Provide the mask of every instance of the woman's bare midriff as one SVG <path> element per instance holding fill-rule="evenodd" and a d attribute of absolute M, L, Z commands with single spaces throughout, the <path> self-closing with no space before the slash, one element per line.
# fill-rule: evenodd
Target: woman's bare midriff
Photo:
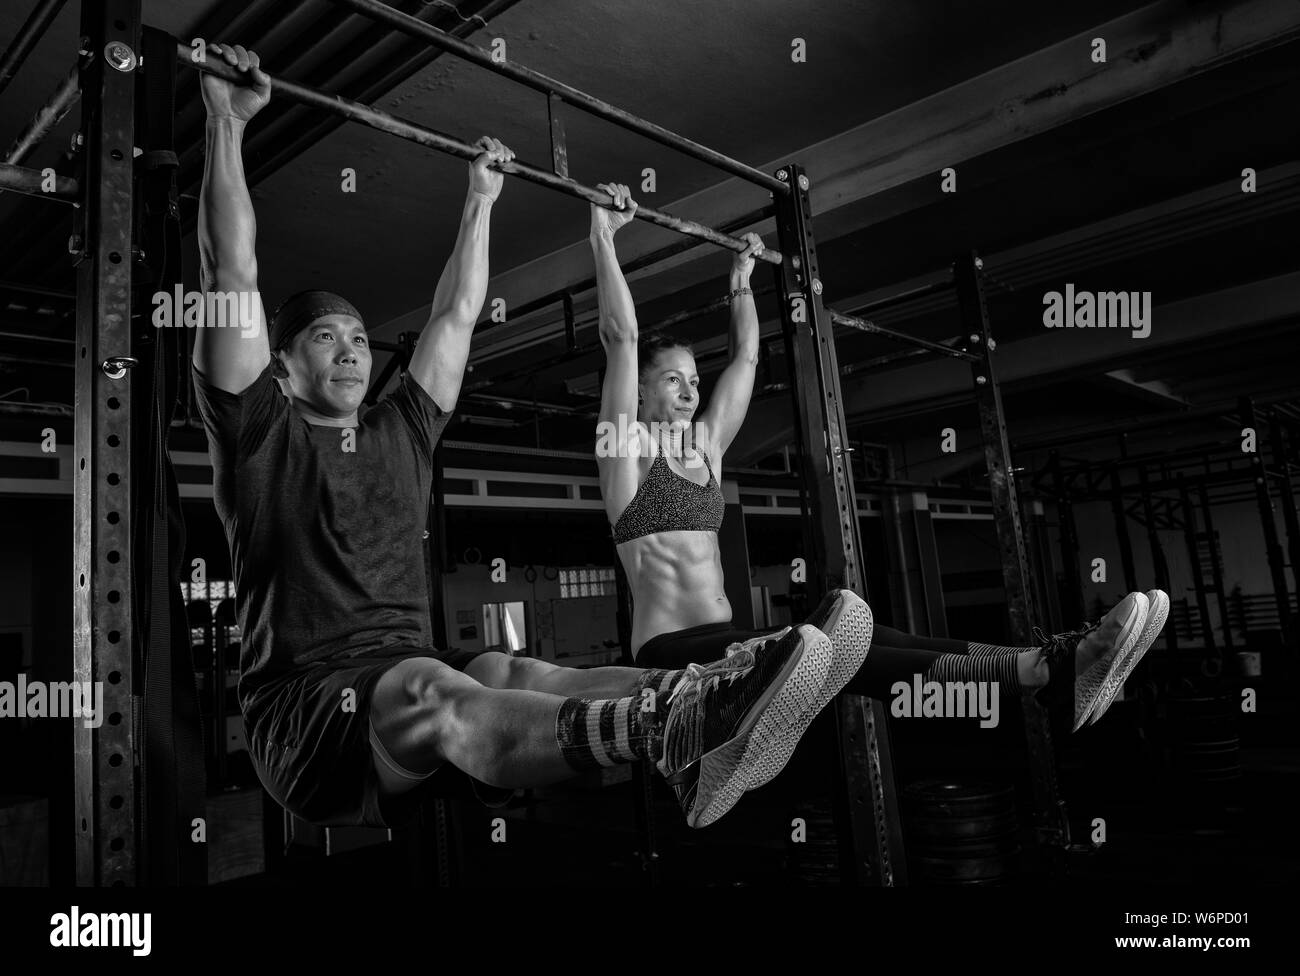
<path fill-rule="evenodd" d="M 634 601 L 632 647 L 634 657 L 645 643 L 655 636 L 705 624 L 731 621 L 732 611 L 724 590 L 724 579 L 716 532 L 683 530 L 653 533 L 621 544 L 617 548 L 629 581 Z"/>

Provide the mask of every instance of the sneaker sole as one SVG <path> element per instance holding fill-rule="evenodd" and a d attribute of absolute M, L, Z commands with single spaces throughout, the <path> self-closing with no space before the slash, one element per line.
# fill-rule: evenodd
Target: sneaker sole
<path fill-rule="evenodd" d="M 807 720 L 808 725 L 858 672 L 867 658 L 872 638 L 874 621 L 869 605 L 850 590 L 839 590 L 833 597 L 829 596 L 807 622 L 807 626 L 819 631 L 831 640 L 834 655 L 826 680 L 809 704 L 810 714 Z M 784 768 L 802 735 L 802 731 L 776 747 L 773 766 L 764 765 L 757 776 L 746 788 L 753 789 L 766 785 Z"/>
<path fill-rule="evenodd" d="M 1145 594 L 1138 594 L 1140 600 L 1136 601 L 1138 609 L 1127 628 L 1127 638 L 1122 630 L 1118 638 L 1123 641 L 1111 661 L 1107 664 L 1105 673 L 1090 678 L 1099 660 L 1086 672 L 1075 677 L 1075 719 L 1072 732 L 1078 732 L 1088 721 L 1088 717 L 1100 700 L 1109 679 L 1116 673 L 1117 665 L 1130 653 L 1142 634 L 1149 606 Z M 1084 686 L 1084 700 L 1079 701 L 1079 688 L 1081 681 Z"/>
<path fill-rule="evenodd" d="M 1103 695 L 1094 706 L 1089 718 L 1089 725 L 1097 722 L 1117 697 L 1128 677 L 1150 648 L 1163 629 L 1167 619 L 1170 607 L 1169 597 L 1164 591 L 1156 589 L 1147 592 L 1150 608 L 1141 635 L 1133 650 L 1117 667 L 1113 678 L 1109 680 L 1103 688 Z"/>
<path fill-rule="evenodd" d="M 731 809 L 752 783 L 766 782 L 775 777 L 785 765 L 798 741 L 815 716 L 810 704 L 820 695 L 834 662 L 834 646 L 827 636 L 807 625 L 801 625 L 785 639 L 798 639 L 801 645 L 745 717 L 740 730 L 732 739 L 701 757 L 696 799 L 688 824 L 693 827 L 705 827 L 717 821 Z"/>

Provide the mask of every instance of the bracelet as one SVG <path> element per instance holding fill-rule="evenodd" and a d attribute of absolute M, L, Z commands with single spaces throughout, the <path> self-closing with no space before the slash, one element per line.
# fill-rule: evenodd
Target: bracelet
<path fill-rule="evenodd" d="M 738 297 L 745 295 L 753 295 L 752 289 L 748 287 L 743 287 L 730 291 L 727 297 L 728 301 L 731 301 Z"/>

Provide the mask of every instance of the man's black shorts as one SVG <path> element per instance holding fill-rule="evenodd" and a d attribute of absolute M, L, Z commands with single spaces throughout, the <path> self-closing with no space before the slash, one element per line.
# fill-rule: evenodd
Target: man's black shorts
<path fill-rule="evenodd" d="M 429 648 L 398 647 L 380 656 L 350 658 L 319 664 L 281 679 L 261 693 L 255 717 L 245 722 L 249 752 L 263 786 L 286 810 L 318 826 L 395 827 L 411 822 L 429 792 L 440 792 L 456 771 L 448 764 L 415 788 L 394 797 L 381 797 L 369 737 L 369 711 L 372 692 L 384 673 L 400 661 L 414 657 L 431 657 L 461 672 L 482 652 L 440 651 Z M 480 793 L 485 802 L 501 799 L 501 790 L 488 796 Z"/>

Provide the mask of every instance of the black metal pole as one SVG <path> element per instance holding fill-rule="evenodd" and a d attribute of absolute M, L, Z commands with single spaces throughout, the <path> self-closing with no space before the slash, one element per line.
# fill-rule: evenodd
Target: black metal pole
<path fill-rule="evenodd" d="M 1148 542 L 1152 555 L 1154 574 L 1157 587 L 1167 592 L 1171 589 L 1168 565 L 1164 550 L 1159 538 L 1146 465 L 1142 464 L 1137 467 L 1141 493 L 1141 501 Z M 1176 627 L 1167 625 L 1163 631 L 1168 651 L 1172 654 L 1176 654 L 1178 646 Z"/>
<path fill-rule="evenodd" d="M 1127 508 L 1124 499 L 1119 469 L 1113 464 L 1110 468 L 1112 514 L 1115 521 L 1126 591 L 1133 592 L 1138 589 L 1137 578 L 1132 542 L 1128 524 L 1129 520 Z"/>
<path fill-rule="evenodd" d="M 1259 447 L 1264 432 L 1259 428 L 1254 402 L 1248 397 L 1240 397 L 1239 402 L 1239 414 L 1242 427 L 1254 429 L 1256 436 L 1256 450 L 1249 455 L 1261 525 L 1279 617 L 1279 624 L 1284 633 L 1290 633 L 1290 609 L 1289 592 L 1286 582 L 1283 556 L 1275 523 L 1269 486 Z"/>
<path fill-rule="evenodd" d="M 562 301 L 565 294 L 572 295 L 589 291 L 596 287 L 596 280 L 594 276 L 540 296 L 512 309 L 511 316 L 516 319 Z M 626 262 L 622 266 L 625 275 L 629 275 L 635 271 L 658 264 L 670 258 L 699 246 L 703 242 L 687 237 Z M 772 216 L 772 207 L 768 205 L 722 223 L 718 229 L 725 234 L 757 223 Z"/>
<path fill-rule="evenodd" d="M 1031 626 L 1037 615 L 1032 598 L 1031 575 L 1002 402 L 992 353 L 995 349 L 981 278 L 982 261 L 973 253 L 959 254 L 953 266 L 963 329 L 978 353 L 978 361 L 971 364 L 1004 585 L 1006 591 L 1012 640 L 1022 646 L 1032 646 Z M 1062 871 L 1061 852 L 1070 845 L 1070 827 L 1065 804 L 1058 789 L 1050 718 L 1045 708 L 1034 698 L 1024 696 L 1022 712 L 1028 750 L 1037 836 L 1046 849 L 1049 873 Z"/>
<path fill-rule="evenodd" d="M 75 64 L 69 72 L 15 140 L 6 154 L 4 162 L 20 165 L 67 114 L 80 98 L 80 67 Z"/>
<path fill-rule="evenodd" d="M 853 314 L 860 315 L 875 311 L 881 311 L 914 299 L 952 290 L 954 286 L 953 279 L 949 278 L 905 290 L 867 303 L 857 308 Z"/>
<path fill-rule="evenodd" d="M 75 358 L 75 455 L 84 461 L 73 468 L 73 616 L 74 680 L 102 683 L 107 720 L 95 731 L 74 722 L 76 876 L 78 886 L 132 885 L 138 882 L 143 839 L 137 830 L 141 784 L 136 760 L 143 745 L 143 718 L 135 701 L 146 683 L 135 652 L 139 640 L 133 608 L 135 538 L 131 473 L 148 455 L 148 445 L 134 444 L 132 411 L 134 378 L 130 369 L 115 369 L 109 361 L 131 352 L 133 201 L 133 158 L 136 78 L 133 71 L 112 67 L 107 56 L 97 58 L 83 70 L 84 205 L 76 217 L 84 247 L 77 270 L 77 344 L 83 352 Z M 116 56 L 134 58 L 139 46 L 141 0 L 108 0 L 83 5 L 82 31 L 97 52 L 111 48 Z"/>
<path fill-rule="evenodd" d="M 5 90 L 27 57 L 65 5 L 66 0 L 40 0 L 0 59 L 0 93 Z"/>
<path fill-rule="evenodd" d="M 778 197 L 789 193 L 789 187 L 763 172 L 634 115 L 568 85 L 510 61 L 496 61 L 491 52 L 446 33 L 416 18 L 375 0 L 334 0 L 358 13 L 388 25 L 398 31 L 436 46 L 449 53 L 550 96 L 555 96 L 570 104 L 728 172 L 772 192 Z"/>
<path fill-rule="evenodd" d="M 1199 495 L 1205 527 L 1210 558 L 1211 578 L 1215 591 L 1226 653 L 1230 654 L 1234 653 L 1234 644 L 1231 628 L 1228 599 L 1224 583 L 1223 572 L 1212 515 L 1211 504 L 1207 485 L 1202 481 L 1199 485 Z"/>
<path fill-rule="evenodd" d="M 937 354 L 974 363 L 980 362 L 980 357 L 962 348 L 929 341 L 880 326 L 868 320 L 844 314 L 833 310 L 828 310 L 833 324 L 860 330 Z"/>
<path fill-rule="evenodd" d="M 653 774 L 647 762 L 637 762 L 633 766 L 634 821 L 638 839 L 637 852 L 643 874 L 642 880 L 646 886 L 653 888 L 660 886 L 662 866 L 658 843 Z M 622 653 L 622 662 L 627 666 L 634 666 L 632 647 L 632 620 L 633 606 L 630 586 L 620 558 L 615 551 L 614 560 L 616 599 L 616 625 Z"/>
<path fill-rule="evenodd" d="M 832 324 L 821 300 L 822 287 L 813 232 L 808 178 L 797 165 L 788 165 L 775 174 L 793 190 L 775 198 L 779 241 L 792 256 L 777 272 L 795 416 L 795 438 L 800 454 L 800 483 L 805 505 L 804 535 L 810 597 L 817 599 L 830 589 L 844 587 L 866 596 L 860 536 Z M 842 878 L 849 883 L 891 886 L 905 883 L 906 865 L 885 710 L 880 703 L 858 695 L 841 694 L 835 702 L 839 760 L 834 782 L 834 816 L 839 839 Z"/>
<path fill-rule="evenodd" d="M 55 175 L 53 189 L 48 192 L 42 188 L 47 184 L 42 171 L 0 162 L 0 190 L 10 190 L 45 199 L 49 199 L 79 205 L 81 198 L 81 185 L 76 179 Z"/>
<path fill-rule="evenodd" d="M 1196 600 L 1201 622 L 1202 635 L 1212 656 L 1218 656 L 1217 647 L 1210 621 L 1209 608 L 1203 569 L 1200 557 L 1195 511 L 1185 477 L 1181 474 L 1176 477 L 1180 484 L 1180 498 L 1184 531 L 1190 563 Z"/>
<path fill-rule="evenodd" d="M 1287 548 L 1292 574 L 1292 580 L 1300 593 L 1300 517 L 1297 512 L 1290 463 L 1287 448 L 1287 434 L 1283 429 L 1276 410 L 1270 410 L 1271 445 L 1282 510 L 1287 533 Z"/>
<path fill-rule="evenodd" d="M 1053 476 L 1058 515 L 1058 527 L 1065 578 L 1066 599 L 1062 609 L 1066 621 L 1071 627 L 1085 618 L 1086 614 L 1082 592 L 1082 581 L 1079 569 L 1079 546 L 1069 487 L 1065 481 L 1058 452 L 1054 450 L 1049 453 L 1048 465 Z"/>
<path fill-rule="evenodd" d="M 280 96 L 345 118 L 349 120 L 446 154 L 469 160 L 477 158 L 482 152 L 468 143 L 367 105 L 278 78 L 271 78 L 272 91 Z M 493 166 L 500 171 L 603 207 L 611 207 L 612 197 L 595 189 L 556 175 L 550 171 L 517 160 Z M 739 253 L 749 247 L 746 241 L 723 234 L 707 226 L 645 206 L 638 206 L 635 217 Z M 238 84 L 250 84 L 248 76 L 222 61 L 210 58 L 197 62 L 192 57 L 194 50 L 178 43 L 177 58 L 180 63 Z M 765 249 L 756 259 L 778 265 L 782 259 L 779 252 Z"/>

